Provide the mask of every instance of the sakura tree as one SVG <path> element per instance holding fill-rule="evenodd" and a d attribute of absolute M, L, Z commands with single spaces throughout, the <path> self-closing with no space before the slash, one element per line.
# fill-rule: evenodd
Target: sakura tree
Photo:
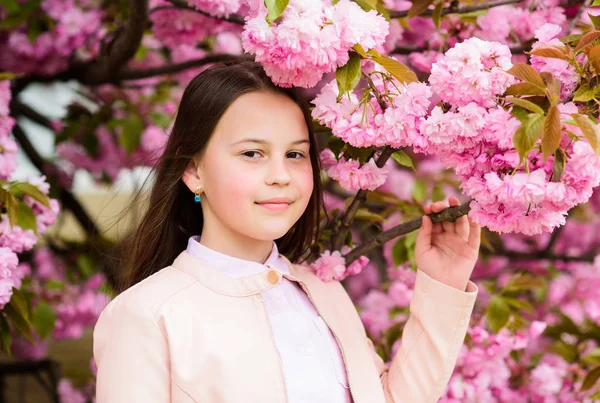
<path fill-rule="evenodd" d="M 48 340 L 81 338 L 83 329 L 93 325 L 117 282 L 101 252 L 114 248 L 71 191 L 75 171 L 86 170 L 100 183 L 112 184 L 123 170 L 152 165 L 163 146 L 184 87 L 201 69 L 224 60 L 253 59 L 261 63 L 269 77 L 280 87 L 300 87 L 311 103 L 325 181 L 328 215 L 322 219 L 322 236 L 304 260 L 324 281 L 343 280 L 379 353 L 389 362 L 400 342 L 415 279 L 415 230 L 420 227 L 424 204 L 454 195 L 465 203 L 430 216 L 435 224 L 467 215 L 483 227 L 481 257 L 473 275 L 481 290 L 469 333 L 443 402 L 507 401 L 567 402 L 600 399 L 600 238 L 595 230 L 600 220 L 600 147 L 598 134 L 600 54 L 600 18 L 595 1 L 519 0 L 468 2 L 433 0 L 131 0 L 121 3 L 82 0 L 0 1 L 0 150 L 0 348 L 17 359 L 38 360 L 46 357 Z M 31 85 L 59 82 L 72 88 L 86 102 L 74 102 L 59 120 L 47 118 L 27 103 L 22 95 Z M 61 210 L 73 212 L 88 237 L 78 245 L 44 235 Z M 58 389 L 64 401 L 92 400 L 94 363 L 76 383 L 64 378 Z M 22 126 L 28 119 L 55 133 L 55 158 L 43 159 Z M 11 180 L 20 147 L 41 174 L 24 183 Z"/>

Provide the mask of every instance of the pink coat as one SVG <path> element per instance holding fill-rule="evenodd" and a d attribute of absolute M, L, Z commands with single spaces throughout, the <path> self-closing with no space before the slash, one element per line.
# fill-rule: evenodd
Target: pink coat
<path fill-rule="evenodd" d="M 199 402 L 232 403 L 236 402 L 285 403 L 288 397 L 282 370 L 281 359 L 277 352 L 261 292 L 278 284 L 281 278 L 281 272 L 270 270 L 241 278 L 232 278 L 208 266 L 184 250 L 172 264 L 127 290 L 110 302 L 102 313 L 94 330 L 94 356 L 98 367 L 96 397 L 98 403 L 130 403 Z M 306 267 L 292 264 L 286 259 L 292 273 L 285 278 L 298 282 L 336 338 L 343 355 L 351 394 L 355 403 L 412 402 L 436 402 L 448 382 L 464 339 L 478 290 L 474 283 L 470 282 L 465 292 L 436 281 L 418 269 L 414 293 L 410 306 L 411 315 L 403 331 L 401 346 L 388 369 L 375 351 L 353 304 L 340 282 L 323 282 Z"/>

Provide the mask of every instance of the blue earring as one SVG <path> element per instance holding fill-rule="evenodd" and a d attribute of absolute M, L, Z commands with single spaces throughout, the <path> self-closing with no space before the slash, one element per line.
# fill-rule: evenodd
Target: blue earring
<path fill-rule="evenodd" d="M 194 193 L 195 193 L 194 201 L 197 202 L 201 202 L 201 197 L 199 191 L 202 187 L 200 186 L 198 186 L 195 191 Z"/>

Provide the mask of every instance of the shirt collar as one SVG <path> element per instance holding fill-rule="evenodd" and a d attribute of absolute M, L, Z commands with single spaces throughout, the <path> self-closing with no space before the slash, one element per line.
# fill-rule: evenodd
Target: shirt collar
<path fill-rule="evenodd" d="M 264 272 L 268 268 L 275 268 L 280 272 L 286 274 L 290 274 L 287 262 L 280 256 L 275 240 L 272 243 L 272 250 L 269 256 L 264 263 L 260 263 L 238 258 L 218 252 L 200 243 L 200 235 L 196 235 L 189 238 L 186 251 L 191 255 L 201 260 L 209 266 L 217 270 L 230 277 L 237 278 L 248 276 L 258 273 Z"/>

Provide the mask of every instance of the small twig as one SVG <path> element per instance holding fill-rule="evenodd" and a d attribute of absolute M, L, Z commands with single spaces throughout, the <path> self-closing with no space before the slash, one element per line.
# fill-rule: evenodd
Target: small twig
<path fill-rule="evenodd" d="M 386 242 L 399 236 L 407 234 L 421 227 L 422 223 L 422 217 L 403 223 L 385 231 L 376 236 L 372 240 L 357 246 L 345 255 L 344 255 L 347 266 L 361 256 L 382 245 Z M 472 199 L 460 205 L 447 208 L 438 213 L 433 213 L 428 215 L 434 224 L 444 222 L 453 222 L 460 217 L 466 215 L 470 210 L 470 203 Z"/>
<path fill-rule="evenodd" d="M 485 4 L 458 7 L 452 6 L 442 9 L 441 15 L 454 14 L 464 14 L 469 13 L 475 11 L 484 10 L 500 6 L 509 4 L 513 4 L 521 2 L 523 0 L 502 0 L 498 1 Z M 400 18 L 408 16 L 408 10 L 404 11 L 394 11 L 389 13 L 390 18 Z M 432 16 L 434 11 L 429 9 L 418 15 L 421 16 Z"/>
<path fill-rule="evenodd" d="M 184 2 L 180 2 L 170 1 L 175 5 L 171 6 L 158 6 L 150 9 L 149 13 L 151 14 L 158 11 L 165 10 L 181 10 L 194 12 L 198 13 L 207 17 L 240 25 L 244 25 L 245 21 L 243 16 L 235 14 L 233 14 L 227 17 L 223 16 L 219 17 L 211 15 L 208 13 L 190 6 Z"/>
<path fill-rule="evenodd" d="M 570 35 L 573 29 L 574 29 L 581 18 L 585 10 L 591 6 L 592 0 L 585 0 L 581 5 L 576 14 L 571 21 L 568 29 L 565 35 L 566 36 Z"/>
<path fill-rule="evenodd" d="M 123 69 L 115 76 L 111 82 L 115 83 L 126 80 L 133 80 L 151 77 L 160 75 L 177 73 L 191 68 L 198 67 L 208 64 L 232 60 L 253 60 L 254 56 L 246 54 L 241 55 L 223 54 L 212 54 L 200 59 L 191 60 L 176 64 L 170 64 L 142 69 Z"/>

